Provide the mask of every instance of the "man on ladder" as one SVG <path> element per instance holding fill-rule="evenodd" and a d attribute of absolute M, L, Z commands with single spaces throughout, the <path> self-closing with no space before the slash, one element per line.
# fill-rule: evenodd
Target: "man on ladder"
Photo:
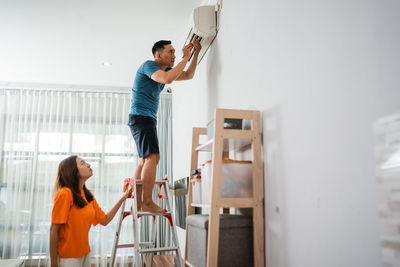
<path fill-rule="evenodd" d="M 164 186 L 165 196 L 158 195 L 161 198 L 165 198 L 167 205 L 168 211 L 161 208 L 152 201 L 152 192 L 155 181 L 156 170 L 160 157 L 157 134 L 157 114 L 160 94 L 166 84 L 169 84 L 176 80 L 187 80 L 193 78 L 197 65 L 198 57 L 201 47 L 200 43 L 196 40 L 184 47 L 183 52 L 183 58 L 173 69 L 175 58 L 175 50 L 169 41 L 162 40 L 155 43 L 152 49 L 154 60 L 149 60 L 143 63 L 139 68 L 137 72 L 132 90 L 132 101 L 128 124 L 136 144 L 140 161 L 138 166 L 134 174 L 134 180 L 126 178 L 125 185 L 130 184 L 133 188 L 135 200 L 130 212 L 124 212 L 125 202 L 123 203 L 112 252 L 112 260 L 111 267 L 115 264 L 116 251 L 118 248 L 129 247 L 134 247 L 135 257 L 135 264 L 137 267 L 141 266 L 140 254 L 150 254 L 149 259 L 150 264 L 152 253 L 159 252 L 175 251 L 177 258 L 177 266 L 182 267 L 181 260 L 180 249 L 178 243 L 176 229 L 172 217 L 171 204 L 169 199 L 168 184 L 167 178 L 156 182 L 161 186 Z M 173 232 L 172 238 L 175 246 L 171 247 L 155 248 L 155 232 L 156 214 L 168 218 L 171 227 Z M 119 238 L 122 221 L 128 214 L 132 214 L 134 233 L 134 244 L 125 244 L 119 245 Z M 151 238 L 150 242 L 139 242 L 138 219 L 142 216 L 153 216 L 153 224 Z M 186 71 L 183 70 L 193 54 L 193 58 L 191 63 Z"/>
<path fill-rule="evenodd" d="M 165 85 L 180 80 L 188 80 L 193 78 L 197 66 L 198 56 L 201 49 L 200 43 L 196 40 L 190 43 L 183 48 L 183 58 L 174 68 L 175 54 L 175 50 L 169 41 L 162 40 L 155 43 L 152 49 L 154 60 L 149 60 L 143 63 L 137 71 L 132 90 L 132 99 L 128 125 L 135 141 L 140 159 L 139 164 L 134 174 L 134 179 L 142 181 L 142 186 L 137 184 L 137 210 L 140 211 L 162 214 L 167 211 L 161 208 L 152 201 L 152 192 L 155 180 L 157 165 L 159 161 L 160 157 L 157 134 L 157 114 L 160 94 Z M 184 69 L 191 57 L 192 52 L 193 56 L 190 66 L 185 72 Z"/>

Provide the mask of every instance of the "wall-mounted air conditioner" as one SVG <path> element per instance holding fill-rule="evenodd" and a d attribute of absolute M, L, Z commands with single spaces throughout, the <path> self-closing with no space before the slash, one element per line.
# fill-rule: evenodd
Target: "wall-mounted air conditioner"
<path fill-rule="evenodd" d="M 199 64 L 208 49 L 216 35 L 217 31 L 217 13 L 215 9 L 215 5 L 206 5 L 204 6 L 200 6 L 194 9 L 190 17 L 188 26 L 186 30 L 186 39 L 182 48 L 189 43 L 196 39 L 201 43 L 202 47 L 198 57 L 198 62 Z"/>

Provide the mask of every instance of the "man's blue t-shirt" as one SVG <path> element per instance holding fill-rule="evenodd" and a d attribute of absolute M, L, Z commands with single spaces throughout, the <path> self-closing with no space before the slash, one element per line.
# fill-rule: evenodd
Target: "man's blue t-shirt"
<path fill-rule="evenodd" d="M 160 94 L 166 84 L 159 83 L 155 81 L 150 78 L 152 74 L 156 71 L 160 70 L 160 68 L 155 61 L 149 60 L 141 65 L 137 71 L 132 90 L 131 115 L 137 115 L 148 116 L 157 119 L 157 115 L 159 102 Z M 167 67 L 166 72 L 173 68 Z"/>

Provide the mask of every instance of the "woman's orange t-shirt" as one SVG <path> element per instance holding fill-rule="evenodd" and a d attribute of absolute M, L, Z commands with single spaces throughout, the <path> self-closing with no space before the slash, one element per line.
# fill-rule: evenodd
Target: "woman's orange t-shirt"
<path fill-rule="evenodd" d="M 58 256 L 62 258 L 75 258 L 84 256 L 90 253 L 89 240 L 89 231 L 92 224 L 96 225 L 106 219 L 106 215 L 99 206 L 95 198 L 83 208 L 80 208 L 74 205 L 72 192 L 69 188 L 63 187 L 57 194 L 54 200 L 54 204 L 52 212 L 52 224 L 62 224 L 58 234 Z M 86 201 L 83 189 L 82 188 L 81 194 Z"/>

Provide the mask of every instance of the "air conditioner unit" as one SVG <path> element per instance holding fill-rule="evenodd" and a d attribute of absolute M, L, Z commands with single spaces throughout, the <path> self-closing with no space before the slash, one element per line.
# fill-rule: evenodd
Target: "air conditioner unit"
<path fill-rule="evenodd" d="M 186 39 L 184 43 L 183 47 L 191 42 L 196 39 L 199 41 L 202 47 L 198 57 L 198 62 L 199 64 L 215 37 L 217 32 L 217 13 L 214 5 L 207 5 L 203 6 L 200 6 L 194 9 L 190 17 L 188 26 L 186 30 Z M 190 61 L 193 55 L 193 53 L 189 60 Z"/>

